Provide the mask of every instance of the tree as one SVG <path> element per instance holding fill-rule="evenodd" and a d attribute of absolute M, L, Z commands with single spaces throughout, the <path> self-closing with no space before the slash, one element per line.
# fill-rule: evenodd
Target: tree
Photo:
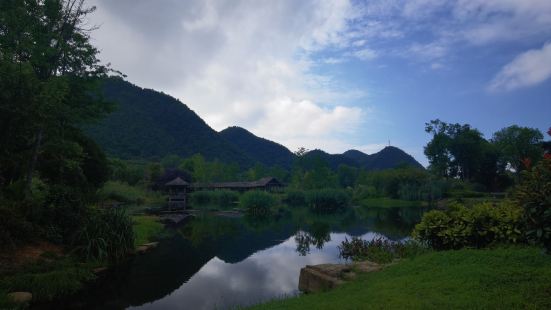
<path fill-rule="evenodd" d="M 526 168 L 524 164 L 527 158 L 533 165 L 542 158 L 543 151 L 540 145 L 543 139 L 543 134 L 537 129 L 513 125 L 494 133 L 492 141 L 496 146 L 500 152 L 500 157 L 504 164 L 508 164 L 516 173 L 518 177 L 519 173 Z"/>
<path fill-rule="evenodd" d="M 54 155 L 62 166 L 70 166 L 72 161 L 79 161 L 78 141 L 74 140 L 75 136 L 71 132 L 78 131 L 79 125 L 87 121 L 95 120 L 110 110 L 111 106 L 102 101 L 98 89 L 100 79 L 106 76 L 109 70 L 106 66 L 101 65 L 97 58 L 98 50 L 89 43 L 89 32 L 94 28 L 88 29 L 83 28 L 85 16 L 94 11 L 94 7 L 85 7 L 84 0 L 5 0 L 0 2 L 0 95 L 1 124 L 0 143 L 2 150 L 0 154 L 0 173 L 7 176 L 7 183 L 25 179 L 25 191 L 28 195 L 37 163 L 47 150 L 44 146 L 59 146 Z"/>
<path fill-rule="evenodd" d="M 480 167 L 482 155 L 487 142 L 479 131 L 470 127 L 468 124 L 448 124 L 437 119 L 426 124 L 425 131 L 433 134 L 433 138 L 427 145 L 424 151 L 429 160 L 430 167 L 437 175 L 445 177 L 458 177 L 464 180 L 468 180 L 473 179 Z"/>

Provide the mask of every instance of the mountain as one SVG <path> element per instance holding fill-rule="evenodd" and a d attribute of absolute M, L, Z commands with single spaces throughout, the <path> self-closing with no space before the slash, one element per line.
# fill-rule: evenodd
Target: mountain
<path fill-rule="evenodd" d="M 376 153 L 369 155 L 357 150 L 349 150 L 342 154 L 342 156 L 355 161 L 363 168 L 369 170 L 379 170 L 391 168 L 404 164 L 412 166 L 417 168 L 424 169 L 424 167 L 411 156 L 399 148 L 391 146 L 387 146 L 382 150 Z"/>
<path fill-rule="evenodd" d="M 250 167 L 259 162 L 267 166 L 277 165 L 289 169 L 292 165 L 295 155 L 285 147 L 272 141 L 259 137 L 240 127 L 230 127 L 218 132 L 209 127 L 199 116 L 180 101 L 161 92 L 141 88 L 119 78 L 109 78 L 103 83 L 104 98 L 117 104 L 117 109 L 99 122 L 85 127 L 84 131 L 99 144 L 110 155 L 122 158 L 161 158 L 170 154 L 186 157 L 199 153 L 209 160 L 217 159 L 226 163 L 237 163 L 243 168 Z M 321 150 L 314 150 L 307 153 L 305 158 L 319 158 L 328 162 L 329 166 L 334 169 L 343 164 L 373 170 L 392 168 L 405 163 L 416 167 L 423 168 L 414 158 L 398 148 L 389 146 L 377 153 L 369 155 L 356 150 L 350 150 L 342 154 L 329 154 Z"/>
<path fill-rule="evenodd" d="M 175 154 L 186 157 L 199 153 L 211 160 L 216 159 L 229 163 L 235 162 L 243 166 L 248 166 L 252 164 L 253 160 L 207 125 L 199 116 L 180 101 L 163 93 L 148 89 L 144 89 L 118 78 L 108 78 L 103 85 L 103 92 L 105 99 L 117 103 L 117 109 L 95 125 L 84 127 L 85 132 L 98 143 L 102 146 L 107 153 L 122 158 L 144 158 L 163 157 L 169 154 Z"/>
<path fill-rule="evenodd" d="M 218 133 L 227 141 L 236 146 L 249 157 L 258 162 L 260 162 L 267 166 L 279 166 L 287 168 L 290 168 L 293 162 L 295 155 L 287 148 L 275 142 L 256 136 L 242 127 L 233 126 L 225 129 Z"/>
<path fill-rule="evenodd" d="M 358 161 L 346 157 L 341 154 L 330 154 L 318 149 L 307 152 L 304 156 L 308 159 L 318 158 L 327 162 L 330 168 L 334 170 L 338 168 L 339 165 L 343 164 L 356 167 L 360 167 L 361 166 Z"/>

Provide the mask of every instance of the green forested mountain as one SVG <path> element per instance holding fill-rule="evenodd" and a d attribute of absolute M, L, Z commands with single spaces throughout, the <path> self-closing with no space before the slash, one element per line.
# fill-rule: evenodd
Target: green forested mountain
<path fill-rule="evenodd" d="M 284 146 L 272 141 L 256 136 L 242 127 L 233 126 L 227 128 L 220 132 L 220 135 L 228 141 L 236 146 L 247 155 L 254 160 L 268 166 L 279 166 L 287 168 L 291 167 L 293 161 L 295 156 L 291 151 Z"/>
<path fill-rule="evenodd" d="M 332 169 L 336 169 L 341 164 L 352 166 L 369 170 L 379 170 L 397 167 L 398 166 L 404 164 L 419 168 L 424 169 L 422 165 L 416 161 L 413 157 L 402 150 L 395 147 L 389 146 L 376 153 L 369 155 L 357 150 L 349 150 L 342 154 L 329 154 L 320 150 L 315 150 L 308 152 L 305 156 L 308 158 L 312 158 L 316 157 L 326 161 Z"/>
<path fill-rule="evenodd" d="M 401 164 L 406 164 L 415 167 L 423 169 L 423 166 L 413 158 L 413 157 L 397 147 L 389 146 L 376 153 L 369 155 L 357 150 L 349 150 L 341 155 L 345 157 L 356 161 L 363 168 L 370 170 L 377 170 L 393 168 Z"/>
<path fill-rule="evenodd" d="M 200 153 L 208 159 L 218 159 L 224 162 L 236 162 L 243 166 L 250 165 L 252 160 L 243 152 L 220 136 L 216 131 L 211 128 L 194 112 L 178 100 L 163 93 L 148 89 L 144 89 L 118 78 L 110 78 L 104 83 L 104 98 L 117 104 L 116 110 L 97 124 L 85 128 L 86 133 L 100 144 L 111 155 L 123 158 L 146 158 L 163 157 L 169 154 L 174 154 L 185 157 Z"/>
<path fill-rule="evenodd" d="M 115 111 L 94 125 L 85 127 L 85 132 L 103 147 L 106 152 L 113 156 L 124 158 L 161 158 L 171 154 L 187 157 L 199 153 L 210 160 L 217 159 L 226 163 L 237 163 L 242 167 L 249 167 L 258 162 L 266 166 L 278 166 L 290 168 L 296 156 L 285 147 L 272 141 L 258 137 L 241 127 L 230 127 L 218 133 L 208 126 L 198 115 L 177 99 L 157 91 L 141 88 L 119 78 L 109 78 L 104 82 L 103 91 L 105 99 L 116 104 Z M 319 158 L 327 162 L 331 168 L 335 169 L 341 164 L 373 170 L 391 168 L 403 163 L 418 167 L 422 167 L 415 159 L 396 147 L 387 147 L 380 152 L 370 155 L 354 150 L 347 151 L 343 154 L 329 154 L 320 150 L 314 150 L 305 154 L 305 158 Z"/>

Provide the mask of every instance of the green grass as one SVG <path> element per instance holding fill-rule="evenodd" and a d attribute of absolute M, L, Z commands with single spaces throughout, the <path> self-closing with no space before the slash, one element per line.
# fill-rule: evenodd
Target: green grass
<path fill-rule="evenodd" d="M 157 217 L 153 216 L 132 216 L 133 224 L 133 228 L 135 235 L 135 246 L 141 245 L 145 243 L 151 242 L 158 238 L 161 234 L 164 228 L 163 224 L 159 222 Z"/>
<path fill-rule="evenodd" d="M 421 207 L 429 205 L 423 201 L 409 201 L 384 197 L 382 198 L 369 198 L 361 200 L 359 204 L 364 207 L 375 208 L 382 208 L 403 207 Z"/>
<path fill-rule="evenodd" d="M 362 275 L 355 280 L 332 291 L 270 302 L 253 307 L 253 309 L 551 309 L 551 256 L 543 254 L 539 248 L 501 248 L 489 250 L 464 250 L 440 252 L 433 252 L 387 267 L 384 271 Z"/>

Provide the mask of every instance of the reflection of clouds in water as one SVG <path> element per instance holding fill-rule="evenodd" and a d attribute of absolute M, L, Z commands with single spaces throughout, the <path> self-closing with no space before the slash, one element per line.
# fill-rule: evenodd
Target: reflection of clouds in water
<path fill-rule="evenodd" d="M 300 269 L 307 265 L 342 262 L 343 260 L 339 258 L 338 245 L 347 238 L 351 238 L 348 234 L 340 233 L 330 233 L 330 239 L 322 249 L 312 248 L 309 254 L 301 257 L 296 251 L 295 236 L 292 236 L 283 242 L 271 248 L 257 252 L 241 262 L 234 264 L 227 263 L 216 257 L 212 259 L 206 264 L 182 286 L 166 297 L 157 301 L 137 307 L 139 309 L 209 309 L 251 304 L 275 298 L 298 293 L 298 280 Z M 368 240 L 376 236 L 376 233 L 366 233 L 361 237 Z"/>

